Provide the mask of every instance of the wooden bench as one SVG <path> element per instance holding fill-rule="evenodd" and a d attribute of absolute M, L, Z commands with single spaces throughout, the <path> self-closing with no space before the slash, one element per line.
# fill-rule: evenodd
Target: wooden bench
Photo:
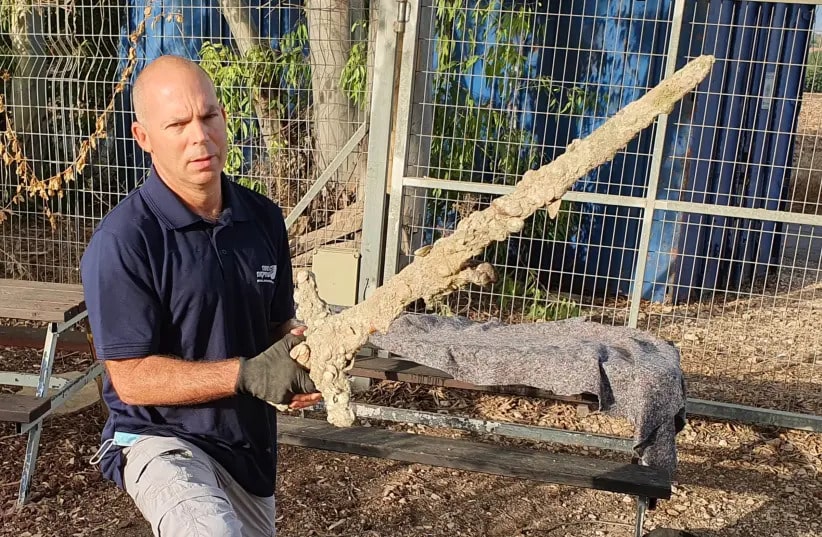
<path fill-rule="evenodd" d="M 633 495 L 637 498 L 636 536 L 641 537 L 646 509 L 654 507 L 656 500 L 670 498 L 672 482 L 663 471 L 638 465 L 631 457 L 623 463 L 588 457 L 555 454 L 547 451 L 497 445 L 470 440 L 442 438 L 390 431 L 374 427 L 336 428 L 321 420 L 280 416 L 278 423 L 278 440 L 284 444 L 504 476 Z M 0 383 L 37 386 L 36 396 L 0 396 L 0 420 L 17 423 L 19 433 L 29 433 L 18 504 L 26 503 L 36 459 L 42 421 L 75 391 L 102 373 L 102 365 L 97 362 L 81 377 L 64 385 L 50 378 L 58 336 L 85 319 L 87 315 L 80 286 L 0 280 L 0 316 L 49 322 L 39 376 L 0 372 Z M 355 404 L 357 416 L 381 420 L 459 428 L 480 432 L 630 452 L 631 440 L 579 432 L 485 421 L 425 412 Z M 568 398 L 522 386 L 476 386 L 456 381 L 445 373 L 388 355 L 372 347 L 364 347 L 349 374 L 353 376 L 557 399 L 592 405 L 597 399 L 584 395 Z M 47 387 L 58 388 L 58 394 L 46 398 Z M 91 335 L 88 331 L 90 349 L 94 352 Z"/>
<path fill-rule="evenodd" d="M 554 453 L 518 447 L 506 447 L 502 449 L 497 445 L 474 441 L 392 431 L 375 427 L 335 427 L 322 420 L 282 416 L 278 420 L 278 439 L 284 444 L 435 466 L 608 491 L 642 497 L 666 499 L 671 497 L 671 483 L 664 472 L 637 464 L 598 460 L 588 457 Z"/>
<path fill-rule="evenodd" d="M 356 426 L 345 428 L 334 427 L 323 420 L 281 415 L 278 419 L 278 441 L 282 444 L 456 469 L 631 495 L 636 498 L 635 537 L 641 537 L 646 511 L 655 508 L 658 500 L 670 499 L 672 491 L 671 478 L 666 471 L 639 465 L 633 453 L 633 439 L 543 427 L 474 419 L 456 415 L 357 403 L 351 405 L 358 418 L 397 422 L 464 430 L 482 435 L 489 434 L 561 444 L 591 447 L 625 453 L 625 463 L 588 456 L 578 456 L 472 440 L 444 438 L 427 435 L 396 432 L 381 428 Z M 444 372 L 393 356 L 367 345 L 360 351 L 349 374 L 359 378 L 387 380 L 505 394 L 513 394 L 564 401 L 586 406 L 597 404 L 596 397 L 589 394 L 566 397 L 524 386 L 479 386 L 457 381 Z M 315 408 L 320 411 L 324 405 L 320 404 Z"/>
<path fill-rule="evenodd" d="M 592 489 L 636 496 L 635 537 L 642 537 L 646 511 L 655 500 L 671 498 L 671 482 L 666 472 L 628 462 L 622 463 L 592 457 L 552 453 L 544 450 L 506 446 L 470 440 L 446 438 L 392 431 L 376 427 L 355 426 L 342 428 L 335 427 L 323 420 L 290 416 L 279 416 L 277 428 L 278 440 L 280 444 L 407 462 L 555 484 Z"/>
<path fill-rule="evenodd" d="M 18 506 L 24 505 L 28 500 L 31 482 L 35 470 L 43 421 L 88 383 L 99 377 L 104 369 L 97 361 L 79 377 L 70 381 L 52 377 L 52 370 L 59 336 L 88 318 L 81 284 L 77 285 L 0 279 L 0 317 L 9 319 L 45 322 L 47 326 L 39 373 L 35 375 L 18 372 L 0 371 L 0 385 L 35 387 L 35 395 L 7 394 L 0 395 L 0 421 L 15 423 L 18 434 L 28 433 L 28 438 L 18 496 Z M 90 350 L 94 353 L 90 329 L 87 333 Z M 49 389 L 55 390 L 50 395 Z"/>
<path fill-rule="evenodd" d="M 51 409 L 51 401 L 47 398 L 15 394 L 0 394 L 0 421 L 22 424 L 30 423 L 38 419 Z"/>

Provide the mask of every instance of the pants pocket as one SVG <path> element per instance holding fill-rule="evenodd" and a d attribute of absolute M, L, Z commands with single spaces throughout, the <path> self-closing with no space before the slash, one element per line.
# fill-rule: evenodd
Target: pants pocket
<path fill-rule="evenodd" d="M 147 445 L 139 446 L 135 445 L 135 449 L 128 454 L 126 466 L 126 490 L 152 528 L 154 535 L 240 535 L 240 523 L 225 492 L 219 487 L 214 470 L 208 460 L 195 456 L 193 452 L 185 447 L 156 445 L 149 449 Z"/>

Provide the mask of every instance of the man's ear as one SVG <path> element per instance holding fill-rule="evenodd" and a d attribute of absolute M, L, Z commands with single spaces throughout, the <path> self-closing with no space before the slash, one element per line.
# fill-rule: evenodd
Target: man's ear
<path fill-rule="evenodd" d="M 131 131 L 133 136 L 141 148 L 147 153 L 151 153 L 151 144 L 149 139 L 148 134 L 144 126 L 137 121 L 134 121 L 131 126 Z"/>

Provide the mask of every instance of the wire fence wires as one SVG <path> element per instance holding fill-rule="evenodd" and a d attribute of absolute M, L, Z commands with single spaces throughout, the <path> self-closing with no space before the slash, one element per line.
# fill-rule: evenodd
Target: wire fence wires
<path fill-rule="evenodd" d="M 167 52 L 197 60 L 214 80 L 228 115 L 232 148 L 226 171 L 241 183 L 278 201 L 287 214 L 294 265 L 311 267 L 316 254 L 331 245 L 358 257 L 358 299 L 413 259 L 416 251 L 451 231 L 460 220 L 511 189 L 525 171 L 544 165 L 694 56 L 711 53 L 718 59 L 707 81 L 606 164 L 579 181 L 554 220 L 541 211 L 511 240 L 491 246 L 482 256 L 496 265 L 499 280 L 491 289 L 465 288 L 432 307 L 440 314 L 530 322 L 584 315 L 601 323 L 636 326 L 673 341 L 680 347 L 692 398 L 822 416 L 822 346 L 818 329 L 822 315 L 822 26 L 819 6 L 720 0 L 635 2 L 627 0 L 565 0 L 560 2 L 453 0 L 262 3 L 257 0 L 122 0 L 110 2 L 0 2 L 0 128 L 3 132 L 0 173 L 0 261 L 3 277 L 77 283 L 79 261 L 94 226 L 122 198 L 141 183 L 151 163 L 131 138 L 130 85 L 149 60 Z"/>
<path fill-rule="evenodd" d="M 710 76 L 699 88 L 616 155 L 612 161 L 582 178 L 565 198 L 556 220 L 537 212 L 518 235 L 486 249 L 484 257 L 498 268 L 498 281 L 492 289 L 465 288 L 432 307 L 440 313 L 529 323 L 582 315 L 608 324 L 639 326 L 679 345 L 692 397 L 817 416 L 822 414 L 822 365 L 820 265 L 822 261 L 822 137 L 822 26 L 815 6 L 742 1 L 650 2 L 581 0 L 544 4 L 479 2 L 453 4 L 444 0 L 425 0 L 413 9 L 405 51 L 415 64 L 403 64 L 398 132 L 408 134 L 395 157 L 389 225 L 386 270 L 388 276 L 415 258 L 415 252 L 453 230 L 460 220 L 507 191 L 525 171 L 551 162 L 572 140 L 588 135 L 606 119 L 694 57 L 710 53 L 718 59 Z"/>

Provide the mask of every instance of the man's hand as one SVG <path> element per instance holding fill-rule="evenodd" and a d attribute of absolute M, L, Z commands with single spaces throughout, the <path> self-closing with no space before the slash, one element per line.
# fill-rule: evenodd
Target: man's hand
<path fill-rule="evenodd" d="M 290 408 L 303 408 L 314 405 L 321 397 L 307 371 L 291 358 L 290 350 L 305 338 L 290 332 L 260 354 L 251 358 L 241 358 L 236 388 L 239 393 L 246 393 L 272 404 L 284 405 L 288 404 Z"/>
<path fill-rule="evenodd" d="M 302 367 L 307 369 L 310 368 L 310 352 L 306 344 L 299 344 L 296 349 L 291 350 L 291 357 L 299 363 Z M 306 326 L 301 324 L 292 326 L 290 333 L 304 338 L 304 334 L 307 328 Z"/>
<path fill-rule="evenodd" d="M 297 410 L 311 407 L 318 403 L 322 400 L 322 393 L 312 393 L 310 394 L 295 394 L 289 406 L 290 409 Z M 298 325 L 291 329 L 290 333 L 296 336 L 303 337 L 307 327 L 304 325 Z M 306 366 L 308 365 L 307 360 L 307 354 L 299 357 L 298 361 L 301 365 Z M 305 357 L 305 364 L 301 361 Z"/>
<path fill-rule="evenodd" d="M 294 326 L 290 331 L 291 334 L 296 335 L 302 337 L 307 328 L 305 325 L 297 325 L 299 326 Z"/>
<path fill-rule="evenodd" d="M 322 400 L 322 394 L 318 392 L 319 393 L 303 394 L 295 394 L 290 404 L 288 405 L 289 409 L 296 410 L 308 408 L 314 406 Z"/>
<path fill-rule="evenodd" d="M 296 319 L 293 318 L 270 327 L 270 331 L 271 341 L 274 342 L 280 339 L 289 333 L 302 336 L 307 327 Z"/>

